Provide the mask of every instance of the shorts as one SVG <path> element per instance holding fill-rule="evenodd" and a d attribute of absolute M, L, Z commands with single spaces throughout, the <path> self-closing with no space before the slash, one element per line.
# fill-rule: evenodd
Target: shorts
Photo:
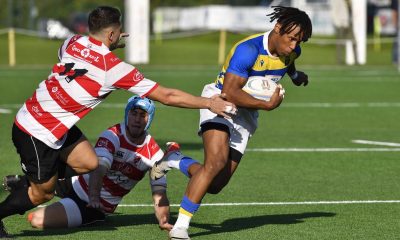
<path fill-rule="evenodd" d="M 201 129 L 201 126 L 206 123 L 217 123 L 225 125 L 229 128 L 230 138 L 230 147 L 236 150 L 242 154 L 244 154 L 248 141 L 254 133 L 257 128 L 258 111 L 250 109 L 244 108 L 238 108 L 238 113 L 230 119 L 227 119 L 216 114 L 212 112 L 207 109 L 200 109 L 200 120 L 199 124 Z M 206 97 L 210 97 L 216 94 L 220 94 L 221 90 L 216 87 L 214 83 L 205 86 L 201 96 Z M 199 131 L 201 135 L 201 130 Z"/>
<path fill-rule="evenodd" d="M 63 206 L 66 212 L 68 220 L 68 227 L 77 227 L 83 225 L 88 225 L 96 222 L 105 220 L 105 214 L 101 211 L 97 209 L 88 207 L 87 206 L 88 203 L 78 197 L 73 188 L 71 178 L 66 179 L 58 180 L 56 187 L 56 196 L 63 198 L 59 201 Z"/>
<path fill-rule="evenodd" d="M 21 168 L 30 181 L 40 184 L 46 182 L 58 172 L 58 165 L 61 160 L 61 154 L 65 149 L 74 144 L 81 138 L 82 134 L 78 127 L 74 126 L 67 132 L 67 137 L 63 145 L 60 149 L 55 149 L 51 148 L 44 143 L 32 136 L 26 133 L 14 124 L 12 131 L 12 139 L 21 160 Z"/>

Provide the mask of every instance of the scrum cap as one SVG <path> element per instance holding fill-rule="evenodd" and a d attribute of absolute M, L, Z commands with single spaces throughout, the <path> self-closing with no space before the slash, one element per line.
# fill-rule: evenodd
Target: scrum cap
<path fill-rule="evenodd" d="M 134 96 L 130 98 L 129 97 L 125 110 L 125 123 L 129 122 L 128 121 L 128 117 L 130 109 L 139 108 L 147 112 L 149 116 L 147 124 L 145 128 L 146 131 L 149 128 L 154 117 L 155 111 L 155 105 L 153 101 L 147 98 L 142 98 L 138 96 Z"/>

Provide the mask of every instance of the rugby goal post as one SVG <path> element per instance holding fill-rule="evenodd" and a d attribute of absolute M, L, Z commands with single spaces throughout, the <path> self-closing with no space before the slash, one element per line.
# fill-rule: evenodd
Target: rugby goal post
<path fill-rule="evenodd" d="M 351 6 L 352 26 L 355 44 L 350 43 L 346 42 L 346 64 L 351 65 L 355 63 L 361 65 L 366 64 L 367 56 L 367 0 L 351 0 Z M 354 44 L 356 49 L 353 49 Z"/>
<path fill-rule="evenodd" d="M 150 30 L 150 0 L 142 0 L 138 1 L 130 0 L 125 0 L 125 17 L 124 15 L 125 23 L 125 32 L 129 33 L 129 37 L 126 39 L 125 58 L 126 61 L 134 64 L 138 63 L 145 64 L 149 62 L 149 52 Z"/>

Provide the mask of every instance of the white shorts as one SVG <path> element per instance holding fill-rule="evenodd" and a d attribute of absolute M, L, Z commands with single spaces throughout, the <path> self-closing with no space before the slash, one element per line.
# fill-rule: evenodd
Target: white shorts
<path fill-rule="evenodd" d="M 254 133 L 258 125 L 257 121 L 258 117 L 258 111 L 256 110 L 244 108 L 238 108 L 238 113 L 230 119 L 223 118 L 218 116 L 214 113 L 206 109 L 200 109 L 200 120 L 199 125 L 209 122 L 220 123 L 225 125 L 229 127 L 230 131 L 230 147 L 238 151 L 243 154 L 246 148 L 248 140 Z M 205 85 L 201 96 L 206 97 L 210 97 L 216 94 L 220 94 L 221 90 L 216 87 L 214 83 L 212 84 Z"/>

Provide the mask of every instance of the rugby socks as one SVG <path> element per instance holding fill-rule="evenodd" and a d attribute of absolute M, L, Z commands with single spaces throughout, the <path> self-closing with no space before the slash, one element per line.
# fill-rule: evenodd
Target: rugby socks
<path fill-rule="evenodd" d="M 189 157 L 183 157 L 179 162 L 179 170 L 185 175 L 190 178 L 189 169 L 193 164 L 199 164 L 198 161 L 195 160 Z M 171 162 L 175 162 L 173 161 L 168 161 Z M 172 165 L 171 167 L 173 167 Z"/>
<path fill-rule="evenodd" d="M 188 229 L 189 227 L 190 222 L 193 215 L 198 209 L 200 206 L 200 204 L 194 203 L 185 195 L 182 200 L 180 206 L 178 218 L 173 228 L 173 229 L 178 228 L 183 228 Z"/>
<path fill-rule="evenodd" d="M 25 188 L 17 189 L 18 190 L 12 192 L 4 201 L 0 203 L 0 219 L 16 214 L 23 214 L 27 211 L 34 208 L 35 206 L 31 201 L 28 194 L 28 187 L 23 187 Z"/>

